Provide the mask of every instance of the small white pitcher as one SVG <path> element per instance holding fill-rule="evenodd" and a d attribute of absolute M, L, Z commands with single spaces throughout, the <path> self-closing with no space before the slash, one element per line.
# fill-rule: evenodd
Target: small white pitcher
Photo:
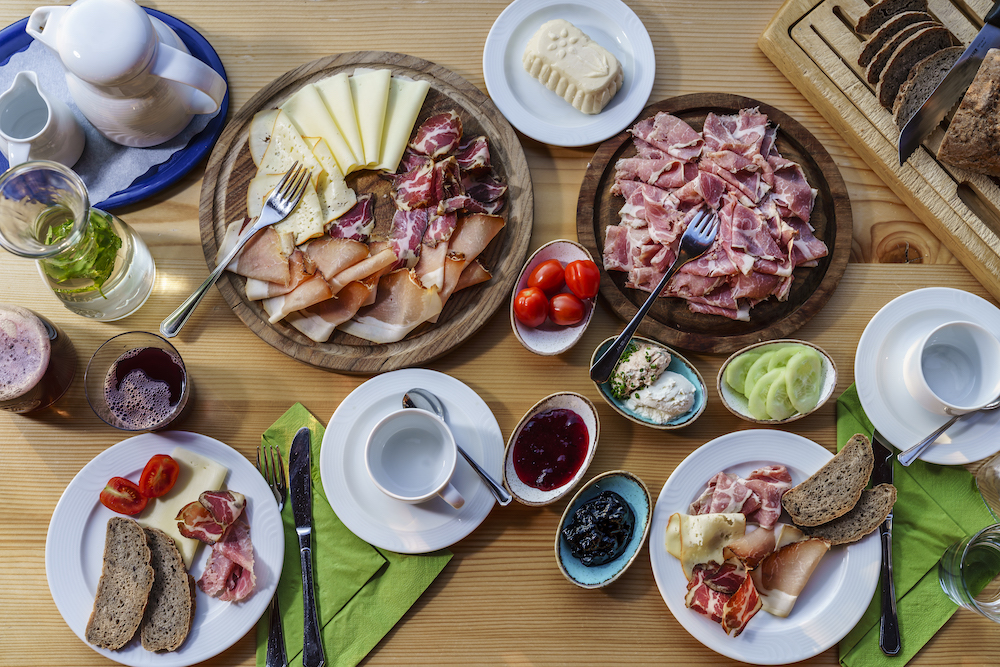
<path fill-rule="evenodd" d="M 12 167 L 30 160 L 51 160 L 71 168 L 78 160 L 84 150 L 85 136 L 82 128 L 68 106 L 60 100 L 47 96 L 39 86 L 36 73 L 31 71 L 22 71 L 17 74 L 11 87 L 0 95 L 0 149 Z"/>

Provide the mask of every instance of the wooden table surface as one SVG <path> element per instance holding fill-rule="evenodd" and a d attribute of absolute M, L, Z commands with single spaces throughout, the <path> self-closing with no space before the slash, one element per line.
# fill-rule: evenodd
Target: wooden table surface
<path fill-rule="evenodd" d="M 564 501 L 545 508 L 496 507 L 478 530 L 452 547 L 456 557 L 412 609 L 366 659 L 366 664 L 733 664 L 691 638 L 669 613 L 654 583 L 646 546 L 631 570 L 606 590 L 586 591 L 569 584 L 556 569 L 551 546 Z M 25 305 L 52 319 L 72 337 L 79 354 L 76 382 L 58 404 L 31 417 L 0 413 L 0 665 L 113 665 L 72 634 L 53 604 L 43 567 L 46 532 L 54 505 L 70 480 L 90 459 L 125 436 L 97 419 L 85 400 L 82 378 L 87 359 L 105 338 L 129 330 L 157 331 L 158 322 L 207 275 L 198 233 L 198 205 L 203 165 L 175 186 L 119 214 L 139 231 L 154 254 L 159 274 L 151 298 L 137 314 L 116 323 L 93 323 L 62 308 L 27 261 L 0 252 L 0 301 Z M 855 223 L 852 262 L 828 306 L 798 334 L 828 350 L 840 372 L 838 393 L 852 383 L 855 348 L 866 322 L 890 299 L 921 286 L 942 285 L 987 294 L 757 49 L 755 41 L 781 4 L 775 0 L 741 3 L 721 1 L 628 0 L 650 32 L 656 51 L 656 79 L 650 101 L 690 92 L 719 91 L 754 97 L 784 110 L 806 126 L 832 154 L 848 185 Z M 442 64 L 485 90 L 481 61 L 486 33 L 506 4 L 501 0 L 355 0 L 166 0 L 147 4 L 187 21 L 211 41 L 227 68 L 233 112 L 270 80 L 301 64 L 332 53 L 359 50 L 400 51 Z M 725 410 L 712 387 L 706 412 L 693 427 L 669 433 L 640 428 L 611 412 L 586 376 L 592 349 L 623 324 L 601 307 L 576 348 L 558 357 L 535 357 L 517 344 L 502 308 L 475 337 L 428 367 L 453 375 L 475 389 L 493 409 L 506 439 L 522 414 L 538 399 L 557 390 L 576 390 L 597 403 L 602 423 L 600 444 L 587 477 L 615 468 L 636 473 L 656 495 L 675 466 L 696 447 L 721 434 L 751 427 Z M 294 401 L 300 401 L 323 421 L 363 379 L 324 372 L 291 360 L 258 340 L 231 312 L 214 289 L 176 343 L 194 381 L 193 405 L 178 427 L 220 439 L 252 458 L 260 433 Z M 574 238 L 577 192 L 593 147 L 570 149 L 553 147 L 522 137 L 534 187 L 535 209 L 532 249 L 554 238 Z M 987 620 L 961 609 L 913 661 L 921 665 L 994 664 L 1000 649 L 1000 630 Z M 835 410 L 833 402 L 787 428 L 834 450 Z M 206 665 L 253 665 L 255 644 L 251 633 Z M 25 17 L 37 4 L 28 0 L 5 0 L 0 6 L 0 26 Z M 723 357 L 690 355 L 706 379 L 714 379 Z M 811 664 L 836 664 L 835 647 L 812 659 Z"/>

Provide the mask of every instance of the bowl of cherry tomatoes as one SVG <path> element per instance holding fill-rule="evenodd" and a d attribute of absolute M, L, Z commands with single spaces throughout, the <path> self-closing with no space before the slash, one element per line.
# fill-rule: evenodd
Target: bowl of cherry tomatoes
<path fill-rule="evenodd" d="M 554 240 L 540 247 L 528 260 L 522 270 L 512 292 L 510 316 L 512 328 L 519 342 L 530 351 L 543 356 L 557 355 L 568 350 L 579 341 L 590 322 L 596 303 L 600 280 L 600 271 L 586 248 L 571 240 Z"/>

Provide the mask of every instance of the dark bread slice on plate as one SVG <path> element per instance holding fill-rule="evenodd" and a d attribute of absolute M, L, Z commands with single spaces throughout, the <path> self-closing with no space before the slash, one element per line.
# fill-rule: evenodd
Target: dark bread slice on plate
<path fill-rule="evenodd" d="M 937 155 L 940 161 L 975 172 L 1000 177 L 1000 128 L 997 121 L 1000 116 L 1000 50 L 991 48 L 986 55 L 973 81 L 961 102 L 948 128 Z"/>
<path fill-rule="evenodd" d="M 113 517 L 108 521 L 102 571 L 92 612 L 85 631 L 86 640 L 95 646 L 116 650 L 126 645 L 133 637 L 142 620 L 154 578 L 154 571 L 150 564 L 151 554 L 144 531 L 134 520 L 122 517 Z"/>
<path fill-rule="evenodd" d="M 952 37 L 949 31 L 942 26 L 924 28 L 901 43 L 893 53 L 882 72 L 876 92 L 880 103 L 887 109 L 891 109 L 899 89 L 917 63 L 936 52 L 952 46 Z"/>
<path fill-rule="evenodd" d="M 905 11 L 890 18 L 869 37 L 862 45 L 862 49 L 858 58 L 858 64 L 862 67 L 867 67 L 879 50 L 903 29 L 915 23 L 934 21 L 933 17 L 926 12 L 914 11 Z"/>
<path fill-rule="evenodd" d="M 928 12 L 928 0 L 879 0 L 863 15 L 859 18 L 855 27 L 856 32 L 865 35 L 873 34 L 876 30 L 894 15 L 907 11 L 915 11 Z"/>
<path fill-rule="evenodd" d="M 179 648 L 187 637 L 193 620 L 195 607 L 195 583 L 193 577 L 188 573 L 173 538 L 162 531 L 154 528 L 144 528 L 151 553 L 151 564 L 155 573 L 154 580 L 140 628 L 142 647 L 149 651 L 173 651 Z"/>
<path fill-rule="evenodd" d="M 925 58 L 915 65 L 905 82 L 901 86 L 893 103 L 893 118 L 897 126 L 902 129 L 909 120 L 929 97 L 944 78 L 964 51 L 964 47 L 957 46 L 944 49 Z"/>
<path fill-rule="evenodd" d="M 876 529 L 885 519 L 890 512 L 896 499 L 897 489 L 891 484 L 880 484 L 871 489 L 865 489 L 856 505 L 846 514 L 825 524 L 803 529 L 809 536 L 828 540 L 832 546 L 856 542 Z"/>
<path fill-rule="evenodd" d="M 886 42 L 883 46 L 873 57 L 866 69 L 866 79 L 869 83 L 878 84 L 886 66 L 898 47 L 905 41 L 925 28 L 934 27 L 944 27 L 935 21 L 925 21 L 906 26 Z"/>
<path fill-rule="evenodd" d="M 810 477 L 784 494 L 781 503 L 797 526 L 817 526 L 847 514 L 857 503 L 867 485 L 874 466 L 874 458 L 870 442 L 863 434 L 857 434 L 851 438 L 842 450 Z"/>

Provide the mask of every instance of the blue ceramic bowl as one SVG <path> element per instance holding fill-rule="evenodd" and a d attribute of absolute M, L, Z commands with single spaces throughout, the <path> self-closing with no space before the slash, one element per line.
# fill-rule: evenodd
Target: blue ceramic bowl
<path fill-rule="evenodd" d="M 580 587 L 590 589 L 604 587 L 619 578 L 636 558 L 649 532 L 651 512 L 651 501 L 648 489 L 638 477 L 628 471 L 609 471 L 592 478 L 571 500 L 563 513 L 555 541 L 555 557 L 561 572 L 568 580 Z M 604 491 L 613 491 L 621 496 L 632 508 L 635 518 L 633 534 L 623 553 L 617 558 L 603 565 L 587 567 L 571 554 L 569 543 L 562 536 L 562 529 L 571 522 L 574 512 L 582 505 Z"/>

